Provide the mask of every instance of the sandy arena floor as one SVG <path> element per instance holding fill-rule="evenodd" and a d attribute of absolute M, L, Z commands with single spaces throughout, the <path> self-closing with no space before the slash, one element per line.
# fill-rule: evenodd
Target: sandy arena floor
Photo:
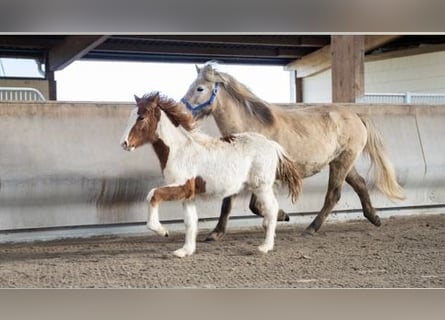
<path fill-rule="evenodd" d="M 7 288 L 155 288 L 322 288 L 355 287 L 378 288 L 411 287 L 419 288 L 432 287 L 437 288 L 445 286 L 445 214 L 439 215 L 424 215 L 384 219 L 381 228 L 376 228 L 365 220 L 340 223 L 326 223 L 315 237 L 309 239 L 299 236 L 305 226 L 286 225 L 282 223 L 278 225 L 275 249 L 266 255 L 260 254 L 256 249 L 263 239 L 263 232 L 258 228 L 252 228 L 242 231 L 230 231 L 221 242 L 202 242 L 208 231 L 203 231 L 199 234 L 196 254 L 181 260 L 170 253 L 182 246 L 184 233 L 173 233 L 169 238 L 161 238 L 151 234 L 144 236 L 113 236 L 28 243 L 0 245 L 0 288 Z"/>

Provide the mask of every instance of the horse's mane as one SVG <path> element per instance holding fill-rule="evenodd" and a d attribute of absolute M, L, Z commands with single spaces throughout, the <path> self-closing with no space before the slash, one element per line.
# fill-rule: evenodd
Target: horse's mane
<path fill-rule="evenodd" d="M 215 70 L 213 63 L 208 63 L 199 71 L 206 81 L 221 83 L 227 92 L 238 104 L 241 107 L 245 110 L 247 115 L 259 121 L 265 125 L 273 125 L 275 119 L 269 103 L 261 99 L 252 93 L 251 90 L 237 80 L 232 76 L 226 73 Z"/>
<path fill-rule="evenodd" d="M 144 95 L 141 99 L 141 104 L 151 103 L 157 99 L 158 99 L 157 106 L 162 110 L 163 110 L 170 120 L 176 127 L 181 126 L 188 131 L 192 131 L 196 128 L 196 123 L 191 113 L 187 111 L 185 105 L 175 100 L 164 95 L 159 94 L 159 92 L 152 92 Z"/>

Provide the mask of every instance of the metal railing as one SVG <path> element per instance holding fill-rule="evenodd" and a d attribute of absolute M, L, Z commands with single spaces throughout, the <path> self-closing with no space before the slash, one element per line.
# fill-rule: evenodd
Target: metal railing
<path fill-rule="evenodd" d="M 357 99 L 356 103 L 380 103 L 403 104 L 445 104 L 445 94 L 427 93 L 415 93 L 407 92 L 405 93 L 368 93 L 361 97 Z"/>
<path fill-rule="evenodd" d="M 45 101 L 45 99 L 41 92 L 34 88 L 20 87 L 0 87 L 0 101 Z"/>

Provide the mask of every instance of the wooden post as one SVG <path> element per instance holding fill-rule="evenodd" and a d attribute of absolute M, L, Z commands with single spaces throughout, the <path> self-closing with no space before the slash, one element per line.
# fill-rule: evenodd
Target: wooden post
<path fill-rule="evenodd" d="M 364 95 L 364 36 L 338 35 L 331 36 L 332 77 L 332 102 L 355 102 L 357 97 Z"/>
<path fill-rule="evenodd" d="M 296 76 L 295 79 L 295 83 L 296 101 L 294 102 L 298 103 L 302 103 L 303 101 L 303 78 L 300 78 Z"/>
<path fill-rule="evenodd" d="M 46 77 L 48 82 L 49 90 L 49 100 L 57 100 L 57 87 L 54 75 L 54 72 L 50 71 L 48 73 L 47 71 Z"/>

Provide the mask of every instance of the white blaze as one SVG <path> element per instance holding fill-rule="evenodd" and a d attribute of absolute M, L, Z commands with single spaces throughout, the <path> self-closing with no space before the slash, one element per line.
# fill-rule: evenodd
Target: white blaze
<path fill-rule="evenodd" d="M 130 133 L 131 130 L 136 123 L 137 117 L 138 119 L 138 113 L 137 115 L 138 108 L 136 108 L 132 110 L 128 119 L 127 126 L 124 132 L 120 142 L 121 146 L 125 147 L 124 146 L 126 143 L 128 146 L 128 137 Z M 125 150 L 132 151 L 135 149 L 133 148 L 129 149 L 127 149 Z"/>

